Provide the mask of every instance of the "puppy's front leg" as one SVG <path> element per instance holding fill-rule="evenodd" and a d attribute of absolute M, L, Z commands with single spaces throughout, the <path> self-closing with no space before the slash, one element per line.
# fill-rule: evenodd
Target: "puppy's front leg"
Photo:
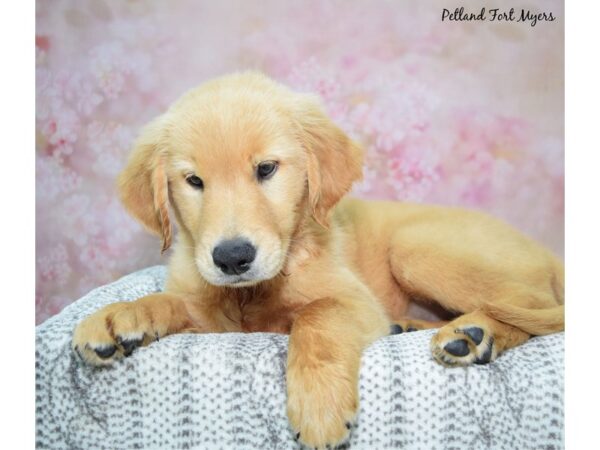
<path fill-rule="evenodd" d="M 185 299 L 175 294 L 165 293 L 158 293 L 143 297 L 133 302 L 121 302 L 110 304 L 82 320 L 75 328 L 72 341 L 72 349 L 87 362 L 93 365 L 109 365 L 115 360 L 131 354 L 134 349 L 141 345 L 146 345 L 166 335 L 181 332 L 185 330 L 200 330 L 198 317 L 194 317 L 190 312 L 192 307 L 186 305 Z"/>
<path fill-rule="evenodd" d="M 358 410 L 358 380 L 361 355 L 366 346 L 378 338 L 389 333 L 389 322 L 381 308 L 369 294 L 359 297 L 354 296 L 330 297 L 316 300 L 301 309 L 298 317 L 293 324 L 290 336 L 287 373 L 288 415 L 291 425 L 300 441 L 311 448 L 334 447 L 346 439 Z"/>

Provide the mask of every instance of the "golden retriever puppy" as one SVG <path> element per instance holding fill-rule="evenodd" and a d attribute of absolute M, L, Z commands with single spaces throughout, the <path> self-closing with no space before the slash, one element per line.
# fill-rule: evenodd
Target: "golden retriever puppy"
<path fill-rule="evenodd" d="M 301 442 L 314 449 L 337 445 L 346 439 L 358 409 L 358 377 L 362 351 L 373 341 L 391 333 L 441 326 L 430 343 L 434 359 L 449 366 L 492 362 L 501 352 L 525 342 L 530 336 L 555 332 L 564 329 L 563 266 L 551 253 L 503 223 L 480 213 L 455 208 L 342 199 L 355 180 L 361 179 L 362 149 L 325 116 L 314 96 L 293 92 L 258 73 L 248 72 L 222 77 L 190 91 L 144 129 L 120 178 L 119 187 L 124 206 L 150 231 L 162 236 L 163 251 L 172 244 L 172 214 L 178 226 L 165 292 L 107 306 L 82 321 L 74 331 L 72 346 L 89 364 L 106 365 L 163 336 L 183 332 L 274 332 L 290 334 L 287 368 L 287 411 L 291 425 Z M 429 322 L 409 315 L 412 304 L 437 305 L 450 314 L 454 320 Z"/>

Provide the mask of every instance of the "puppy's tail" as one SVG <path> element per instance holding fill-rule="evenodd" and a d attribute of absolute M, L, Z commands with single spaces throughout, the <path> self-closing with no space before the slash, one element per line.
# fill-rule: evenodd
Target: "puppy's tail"
<path fill-rule="evenodd" d="M 518 328 L 532 335 L 544 335 L 564 331 L 565 324 L 564 311 L 564 305 L 542 309 L 530 309 L 508 304 L 497 303 L 488 303 L 483 306 L 483 311 L 491 317 L 497 320 Z"/>

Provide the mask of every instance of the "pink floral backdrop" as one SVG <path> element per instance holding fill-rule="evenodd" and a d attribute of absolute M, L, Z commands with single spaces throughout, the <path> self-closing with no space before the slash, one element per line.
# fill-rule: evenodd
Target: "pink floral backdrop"
<path fill-rule="evenodd" d="M 364 181 L 354 189 L 356 196 L 461 205 L 484 210 L 503 218 L 562 255 L 564 242 L 563 45 L 563 3 L 558 1 L 526 2 L 520 6 L 537 11 L 552 11 L 559 20 L 537 24 L 441 22 L 441 11 L 449 2 L 351 1 L 346 0 L 258 1 L 110 1 L 106 0 L 38 1 L 36 33 L 36 196 L 37 323 L 41 322 L 89 290 L 139 268 L 166 262 L 157 239 L 146 234 L 124 211 L 118 201 L 113 183 L 141 126 L 162 111 L 185 90 L 215 76 L 240 69 L 257 68 L 299 90 L 320 93 L 328 112 L 347 132 L 367 145 L 367 162 Z"/>

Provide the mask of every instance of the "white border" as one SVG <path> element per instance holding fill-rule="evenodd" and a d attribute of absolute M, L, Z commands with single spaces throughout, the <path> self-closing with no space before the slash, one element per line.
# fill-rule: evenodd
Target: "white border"
<path fill-rule="evenodd" d="M 2 291 L 0 321 L 0 331 L 2 350 L 2 365 L 0 387 L 0 394 L 4 425 L 0 434 L 1 448 L 35 448 L 35 434 L 34 327 L 35 321 L 34 212 L 35 196 L 34 183 L 35 165 L 34 161 L 35 113 L 34 66 L 35 2 L 15 2 L 4 5 L 0 14 L 0 52 L 2 63 L 0 89 L 1 158 L 0 171 L 2 216 L 0 220 L 2 242 L 0 259 L 2 278 Z"/>
<path fill-rule="evenodd" d="M 600 378 L 597 369 L 594 334 L 600 314 L 600 294 L 594 282 L 599 279 L 600 253 L 598 234 L 600 230 L 600 175 L 598 171 L 600 146 L 600 107 L 598 53 L 600 49 L 600 9 L 595 2 L 566 2 L 566 181 L 567 185 L 566 202 L 567 333 L 566 360 L 567 391 L 566 404 L 566 449 L 584 449 L 594 447 L 597 443 Z M 35 289 L 34 220 L 34 135 L 35 92 L 34 87 L 34 2 L 13 2 L 9 8 L 5 6 L 0 17 L 0 47 L 3 63 L 1 89 L 0 122 L 2 126 L 2 174 L 0 178 L 2 198 L 2 216 L 0 234 L 3 238 L 2 252 L 3 294 L 0 333 L 3 345 L 0 405 L 7 418 L 0 437 L 2 448 L 34 448 L 34 293 Z"/>
<path fill-rule="evenodd" d="M 600 397 L 598 387 L 600 383 L 599 365 L 595 349 L 595 330 L 600 328 L 600 292 L 595 283 L 600 280 L 600 252 L 598 235 L 600 231 L 600 173 L 598 169 L 600 161 L 600 115 L 598 111 L 600 100 L 598 85 L 600 78 L 598 55 L 600 51 L 600 9 L 597 2 L 570 2 L 566 3 L 566 153 L 566 312 L 567 316 L 566 333 L 566 448 L 571 449 L 597 448 L 598 442 Z"/>

